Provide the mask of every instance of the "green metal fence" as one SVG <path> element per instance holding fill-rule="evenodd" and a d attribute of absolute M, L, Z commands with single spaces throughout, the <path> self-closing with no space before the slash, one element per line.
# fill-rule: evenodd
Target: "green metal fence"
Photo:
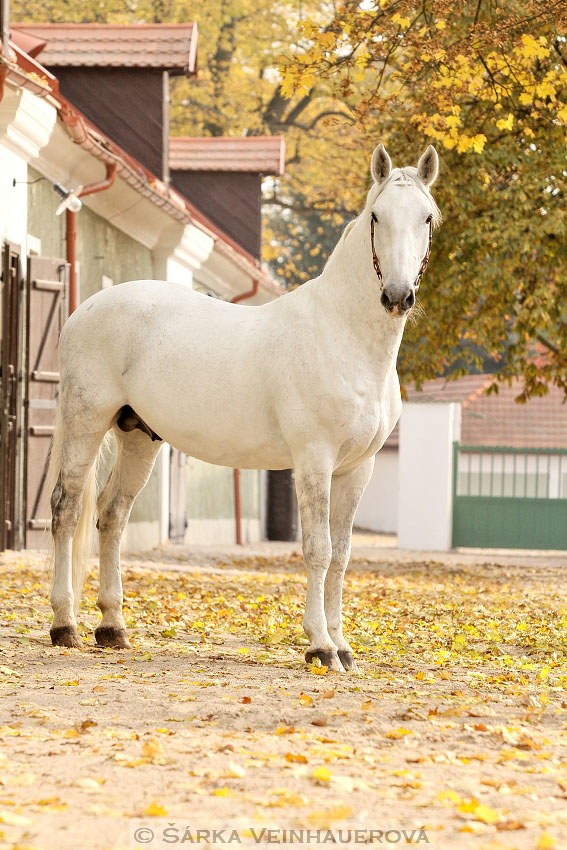
<path fill-rule="evenodd" d="M 567 549 L 567 449 L 542 449 L 481 446 L 465 446 L 455 443 L 453 465 L 453 546 L 470 547 L 548 549 Z"/>

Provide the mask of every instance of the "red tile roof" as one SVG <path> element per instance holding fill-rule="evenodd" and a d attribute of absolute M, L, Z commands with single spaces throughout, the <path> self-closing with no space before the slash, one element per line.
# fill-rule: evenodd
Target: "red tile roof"
<path fill-rule="evenodd" d="M 266 174 L 282 175 L 284 171 L 285 143 L 282 135 L 272 136 L 225 137 L 170 137 L 170 170 L 201 171 L 256 172 Z"/>
<path fill-rule="evenodd" d="M 417 390 L 413 387 L 406 388 L 408 401 L 418 401 L 429 402 L 434 401 L 466 403 L 468 399 L 477 394 L 492 383 L 492 377 L 485 375 L 467 375 L 455 380 L 448 380 L 444 378 L 431 380 L 424 383 L 422 390 Z"/>
<path fill-rule="evenodd" d="M 523 384 L 518 380 L 513 380 L 511 387 L 499 384 L 499 392 L 488 396 L 482 394 L 472 398 L 463 405 L 462 443 L 469 445 L 503 445 L 512 447 L 549 448 L 567 448 L 567 406 L 564 402 L 563 392 L 558 387 L 549 387 L 548 395 L 532 398 L 524 404 L 519 404 L 514 401 L 521 393 Z"/>
<path fill-rule="evenodd" d="M 189 73 L 196 73 L 198 29 L 196 23 L 178 24 L 145 24 L 123 25 L 93 24 L 12 24 L 13 36 L 17 44 L 19 38 L 26 36 L 45 41 L 47 46 L 41 51 L 41 63 L 48 67 L 126 67 L 151 68 Z"/>
<path fill-rule="evenodd" d="M 493 375 L 468 375 L 452 381 L 443 378 L 425 382 L 422 392 L 408 387 L 408 400 L 412 402 L 457 401 L 462 403 L 461 444 L 468 445 L 501 446 L 520 448 L 567 448 L 567 406 L 564 402 L 563 392 L 557 387 L 549 387 L 548 395 L 533 398 L 523 405 L 515 402 L 522 390 L 522 382 L 515 378 L 510 385 L 498 384 L 499 392 L 486 395 L 486 391 L 495 381 Z M 397 426 L 386 443 L 386 447 L 397 447 L 399 438 Z"/>
<path fill-rule="evenodd" d="M 124 181 L 175 219 L 187 224 L 196 224 L 214 239 L 217 249 L 254 280 L 258 280 L 262 288 L 278 296 L 284 294 L 284 290 L 270 275 L 260 262 L 211 221 L 187 199 L 172 189 L 167 189 L 161 181 L 99 129 L 60 93 L 57 78 L 35 59 L 31 57 L 11 38 L 10 43 L 10 62 L 18 62 L 8 66 L 7 77 L 19 87 L 29 89 L 41 97 L 50 96 L 54 99 L 61 121 L 74 142 L 103 162 L 116 164 L 118 173 Z M 3 63 L 0 55 L 0 70 Z"/>
<path fill-rule="evenodd" d="M 34 59 L 45 47 L 46 43 L 45 39 L 38 38 L 24 31 L 18 31 L 15 27 L 11 35 L 11 39 L 19 49 Z"/>

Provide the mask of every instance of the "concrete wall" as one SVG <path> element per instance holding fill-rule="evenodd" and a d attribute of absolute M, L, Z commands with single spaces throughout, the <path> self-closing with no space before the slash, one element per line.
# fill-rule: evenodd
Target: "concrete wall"
<path fill-rule="evenodd" d="M 450 550 L 452 543 L 453 451 L 453 441 L 460 441 L 461 410 L 460 403 L 405 403 L 400 424 L 398 524 L 398 544 L 400 548 L 445 551 Z"/>
<path fill-rule="evenodd" d="M 79 302 L 101 289 L 104 275 L 107 285 L 111 282 L 118 283 L 131 279 L 153 278 L 153 265 L 151 251 L 84 206 L 77 216 L 77 257 L 79 264 Z M 45 256 L 66 258 L 66 215 L 56 216 L 55 211 L 60 200 L 48 180 L 43 180 L 28 185 L 28 231 L 30 247 Z M 160 543 L 160 501 L 159 458 L 148 483 L 136 499 L 123 541 L 123 550 L 140 550 L 150 548 Z M 30 167 L 26 178 L 32 181 L 42 176 Z"/>
<path fill-rule="evenodd" d="M 187 517 L 188 525 L 185 541 L 189 543 L 235 543 L 234 478 L 233 469 L 208 464 L 194 458 L 188 458 L 187 469 Z M 243 542 L 256 542 L 264 538 L 265 519 L 264 515 L 266 474 L 262 471 L 250 470 L 241 470 L 240 477 L 241 512 L 241 530 Z"/>
<path fill-rule="evenodd" d="M 79 265 L 79 301 L 83 301 L 102 288 L 103 277 L 116 284 L 134 279 L 145 279 L 154 277 L 152 253 L 149 249 L 137 242 L 84 205 L 77 217 L 77 257 Z M 48 180 L 29 185 L 28 233 L 41 240 L 41 252 L 43 256 L 66 257 L 65 214 L 56 217 L 55 210 L 60 200 Z M 31 181 L 41 176 L 31 167 L 27 178 Z"/>
<path fill-rule="evenodd" d="M 16 244 L 21 247 L 23 257 L 25 258 L 27 234 L 27 218 L 28 214 L 27 201 L 27 186 L 23 181 L 28 180 L 26 163 L 17 155 L 0 144 L 0 190 L 2 201 L 0 208 L 0 237 Z M 17 181 L 14 187 L 13 180 Z"/>
<path fill-rule="evenodd" d="M 46 180 L 40 180 L 41 176 L 36 170 L 30 167 L 26 179 L 30 181 L 28 188 L 28 233 L 34 241 L 32 246 L 34 251 L 46 257 L 66 258 L 65 222 L 65 214 L 56 217 L 55 212 L 61 199 L 54 191 L 50 182 Z"/>
<path fill-rule="evenodd" d="M 191 287 L 193 282 L 192 270 L 187 265 L 188 252 L 195 251 L 193 259 L 196 267 L 210 249 L 210 238 L 194 229 L 181 247 L 171 247 L 166 240 L 159 250 L 151 251 L 84 205 L 77 217 L 77 245 L 79 301 L 83 301 L 106 285 L 117 284 L 130 279 L 155 278 L 173 280 Z M 216 467 L 189 458 L 187 468 L 187 543 L 234 542 L 235 536 L 233 473 L 231 469 Z M 166 445 L 159 454 L 150 481 L 137 498 L 123 540 L 123 550 L 140 551 L 162 543 L 167 539 L 169 526 L 169 454 Z M 28 230 L 35 251 L 43 255 L 64 258 L 66 254 L 66 238 L 65 215 L 55 216 L 59 199 L 48 181 L 43 180 L 22 188 L 23 198 L 28 189 Z M 244 470 L 241 475 L 242 537 L 244 541 L 255 542 L 265 537 L 265 473 Z M 42 175 L 30 167 L 21 179 L 33 181 Z M 179 238 L 176 230 L 171 241 Z"/>
<path fill-rule="evenodd" d="M 376 456 L 373 474 L 356 513 L 354 523 L 357 527 L 379 533 L 396 534 L 398 526 L 398 450 L 394 448 L 383 448 Z"/>
<path fill-rule="evenodd" d="M 251 288 L 250 270 L 240 267 L 231 257 L 216 249 L 213 237 L 194 225 L 175 221 L 118 177 L 111 190 L 89 196 L 77 218 L 77 275 L 79 300 L 83 301 L 102 287 L 132 279 L 149 278 L 173 280 L 192 287 L 193 272 L 198 271 L 203 285 L 229 299 Z M 21 246 L 23 258 L 31 251 L 42 256 L 66 258 L 66 216 L 54 216 L 59 199 L 48 180 L 40 179 L 45 174 L 71 188 L 79 183 L 86 184 L 101 179 L 101 165 L 71 141 L 58 121 L 56 110 L 50 101 L 7 84 L 0 107 L 0 186 L 4 203 L 0 212 L 0 235 Z M 169 479 L 168 446 L 163 446 L 149 484 L 136 501 L 125 537 L 126 548 L 141 549 L 162 541 L 167 537 L 169 514 Z M 233 500 L 231 496 L 232 470 L 202 472 L 202 468 L 193 475 L 191 486 L 195 488 L 192 505 L 194 533 L 217 536 L 220 530 L 224 539 L 234 539 Z M 260 539 L 264 531 L 265 474 L 245 471 L 242 476 L 243 530 L 245 539 Z M 253 303 L 270 301 L 274 293 L 261 287 Z M 210 486 L 211 493 L 203 495 Z"/>

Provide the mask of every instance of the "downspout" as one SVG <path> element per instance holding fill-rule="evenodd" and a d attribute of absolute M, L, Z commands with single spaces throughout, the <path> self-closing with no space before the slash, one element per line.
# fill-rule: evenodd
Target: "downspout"
<path fill-rule="evenodd" d="M 6 62 L 9 61 L 10 22 L 10 0 L 1 0 L 1 26 L 2 54 Z"/>
<path fill-rule="evenodd" d="M 235 527 L 236 541 L 237 545 L 242 545 L 241 518 L 241 510 L 240 469 L 236 468 L 233 470 L 234 490 L 235 514 Z M 252 289 L 239 295 L 232 299 L 232 303 L 238 303 L 249 298 L 253 297 L 257 294 L 259 286 L 259 279 L 254 280 Z"/>
<path fill-rule="evenodd" d="M 2 101 L 4 94 L 5 87 L 5 83 L 8 72 L 8 67 L 5 63 L 0 66 L 0 102 Z"/>
<path fill-rule="evenodd" d="M 66 239 L 67 253 L 66 257 L 69 268 L 69 315 L 74 312 L 77 307 L 76 251 L 76 213 L 68 209 L 66 211 Z M 115 180 L 117 165 L 116 163 L 106 163 L 106 178 L 100 181 L 90 184 L 83 188 L 78 197 L 82 198 L 87 195 L 103 191 L 111 187 Z"/>
<path fill-rule="evenodd" d="M 170 183 L 169 151 L 170 119 L 170 98 L 169 75 L 168 71 L 163 71 L 162 74 L 162 180 L 165 186 L 169 189 Z"/>
<path fill-rule="evenodd" d="M 252 289 L 237 296 L 231 300 L 231 303 L 238 303 L 249 298 L 253 297 L 257 294 L 259 286 L 259 279 L 254 280 Z"/>
<path fill-rule="evenodd" d="M 1 42 L 1 48 L 3 63 L 0 69 L 0 101 L 3 99 L 5 82 L 8 72 L 8 68 L 7 64 L 10 60 L 10 48 L 9 44 L 10 40 L 10 0 L 0 0 L 1 34 L 0 32 Z"/>
<path fill-rule="evenodd" d="M 234 468 L 233 473 L 234 494 L 235 512 L 235 527 L 236 545 L 242 545 L 241 524 L 241 512 L 240 489 L 240 468 Z"/>

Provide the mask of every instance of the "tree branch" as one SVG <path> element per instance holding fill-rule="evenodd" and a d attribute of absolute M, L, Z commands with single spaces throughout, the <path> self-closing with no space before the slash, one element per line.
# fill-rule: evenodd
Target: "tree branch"
<path fill-rule="evenodd" d="M 283 120 L 283 124 L 286 126 L 294 126 L 296 120 L 312 101 L 314 90 L 312 86 L 308 93 L 302 97 L 298 103 L 288 114 Z"/>
<path fill-rule="evenodd" d="M 536 337 L 540 343 L 541 343 L 549 350 L 556 355 L 560 354 L 560 350 L 559 346 L 550 340 L 542 333 L 536 333 Z"/>
<path fill-rule="evenodd" d="M 563 55 L 560 49 L 559 45 L 557 41 L 555 41 L 553 45 L 554 49 L 558 55 L 562 64 L 566 67 L 567 67 L 567 61 Z"/>
<path fill-rule="evenodd" d="M 314 128 L 319 121 L 326 117 L 335 116 L 344 118 L 348 120 L 352 126 L 355 122 L 353 118 L 345 112 L 341 110 L 327 110 L 322 112 L 313 119 L 306 129 L 310 130 Z"/>
<path fill-rule="evenodd" d="M 297 122 L 293 124 L 294 127 L 303 131 L 308 132 L 314 128 L 321 119 L 332 116 L 336 116 L 344 118 L 353 126 L 356 122 L 352 117 L 342 110 L 325 110 L 318 115 L 308 124 Z M 287 121 L 285 123 L 287 126 Z"/>
<path fill-rule="evenodd" d="M 476 25 L 477 24 L 482 4 L 482 0 L 478 0 L 477 6 L 474 19 L 474 25 Z"/>
<path fill-rule="evenodd" d="M 542 11 L 528 17 L 497 28 L 495 32 L 503 32 L 503 31 L 522 27 L 531 22 L 546 15 L 550 15 L 555 8 L 563 4 L 564 0 L 557 0 L 551 6 L 542 10 Z"/>
<path fill-rule="evenodd" d="M 263 122 L 272 129 L 281 127 L 284 112 L 286 107 L 287 101 L 281 93 L 281 86 L 277 86 L 266 106 L 264 107 L 262 117 Z"/>

